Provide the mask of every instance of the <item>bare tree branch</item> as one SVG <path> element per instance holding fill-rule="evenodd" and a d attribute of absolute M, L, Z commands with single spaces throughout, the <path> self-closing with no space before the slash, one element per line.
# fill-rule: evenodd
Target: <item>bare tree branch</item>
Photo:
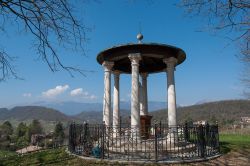
<path fill-rule="evenodd" d="M 4 81 L 5 80 L 10 76 L 12 76 L 17 79 L 21 79 L 22 78 L 18 77 L 15 71 L 13 65 L 12 67 L 11 62 L 15 59 L 9 56 L 9 55 L 4 52 L 6 51 L 1 51 L 0 54 L 0 81 Z"/>
<path fill-rule="evenodd" d="M 73 76 L 72 72 L 78 72 L 83 75 L 86 71 L 73 67 L 69 66 L 65 66 L 58 52 L 57 48 L 61 47 L 66 48 L 71 48 L 76 51 L 80 51 L 84 54 L 84 44 L 86 40 L 85 34 L 88 29 L 83 26 L 76 18 L 73 13 L 74 12 L 72 4 L 70 4 L 70 1 L 64 0 L 45 0 L 41 1 L 31 0 L 0 0 L 0 18 L 1 22 L 0 27 L 1 30 L 5 30 L 4 24 L 6 20 L 19 22 L 25 28 L 27 32 L 32 34 L 35 40 L 35 43 L 33 43 L 38 53 L 44 62 L 46 62 L 53 73 L 54 72 L 63 69 L 69 72 Z M 7 56 L 6 52 L 1 52 L 1 54 Z M 14 72 L 10 72 L 7 74 L 17 74 Z M 8 58 L 3 62 L 8 62 Z"/>
<path fill-rule="evenodd" d="M 249 48 L 250 36 L 250 0 L 181 0 L 179 6 L 185 8 L 187 14 L 193 16 L 202 16 L 208 19 L 208 25 L 209 29 L 213 29 L 217 31 L 217 32 L 221 34 L 225 34 L 226 38 L 230 39 L 231 42 L 237 42 L 237 47 L 239 44 L 240 52 L 240 59 L 249 70 L 245 70 L 243 81 L 245 85 L 246 83 L 250 88 L 250 52 Z"/>

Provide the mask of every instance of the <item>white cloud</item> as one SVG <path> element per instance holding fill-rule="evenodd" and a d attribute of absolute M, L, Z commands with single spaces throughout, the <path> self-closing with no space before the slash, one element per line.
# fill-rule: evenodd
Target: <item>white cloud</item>
<path fill-rule="evenodd" d="M 82 90 L 84 89 L 80 88 L 76 88 L 78 89 L 75 89 L 70 92 L 70 96 L 74 97 L 78 96 L 79 97 L 84 97 L 82 98 L 93 100 L 97 98 L 95 95 L 91 94 L 88 94 L 90 93 Z"/>
<path fill-rule="evenodd" d="M 31 97 L 33 95 L 30 93 L 25 93 L 21 96 L 26 97 Z"/>
<path fill-rule="evenodd" d="M 71 96 L 80 96 L 84 95 L 83 89 L 82 88 L 79 88 L 72 90 L 70 93 Z"/>
<path fill-rule="evenodd" d="M 52 98 L 57 96 L 61 94 L 66 91 L 69 87 L 69 85 L 63 85 L 65 86 L 59 85 L 55 87 L 55 88 L 47 90 L 48 91 L 42 92 L 42 96 L 45 97 Z"/>

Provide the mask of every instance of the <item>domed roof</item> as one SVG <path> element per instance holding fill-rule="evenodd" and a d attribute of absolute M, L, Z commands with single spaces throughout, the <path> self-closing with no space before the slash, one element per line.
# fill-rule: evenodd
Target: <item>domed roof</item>
<path fill-rule="evenodd" d="M 140 60 L 139 71 L 141 73 L 150 73 L 161 72 L 166 69 L 166 65 L 163 61 L 163 59 L 173 57 L 177 59 L 177 63 L 176 65 L 180 64 L 186 59 L 186 55 L 184 51 L 182 49 L 172 46 L 163 44 L 151 43 L 139 43 L 137 44 L 128 44 L 116 46 L 107 49 L 101 52 L 97 55 L 97 60 L 99 64 L 101 64 L 105 61 L 110 61 L 114 62 L 114 65 L 112 69 L 114 71 L 119 71 L 123 73 L 131 73 L 131 62 L 129 58 L 128 57 L 129 54 L 140 53 L 142 59 Z"/>

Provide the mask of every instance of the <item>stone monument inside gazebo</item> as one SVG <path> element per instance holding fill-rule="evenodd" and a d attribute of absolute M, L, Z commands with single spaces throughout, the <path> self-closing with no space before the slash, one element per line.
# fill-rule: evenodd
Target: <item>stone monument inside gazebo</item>
<path fill-rule="evenodd" d="M 161 72 L 166 72 L 167 76 L 167 86 L 166 90 L 168 95 L 167 99 L 168 107 L 168 126 L 177 126 L 176 117 L 176 101 L 175 82 L 174 75 L 175 67 L 180 64 L 185 60 L 186 56 L 185 52 L 181 49 L 173 46 L 153 43 L 142 43 L 143 38 L 142 34 L 137 34 L 138 43 L 134 44 L 129 44 L 117 46 L 104 50 L 98 54 L 97 59 L 98 63 L 104 67 L 104 87 L 103 110 L 103 120 L 106 126 L 111 126 L 111 75 L 114 74 L 113 113 L 113 129 L 119 126 L 120 103 L 120 94 L 119 79 L 120 74 L 131 74 L 132 79 L 131 88 L 131 129 L 137 136 L 141 136 L 140 131 L 145 129 L 141 128 L 141 122 L 145 125 L 150 125 L 151 118 L 148 114 L 148 105 L 147 82 L 147 78 L 149 74 Z M 141 94 L 139 95 L 140 85 L 139 76 L 141 76 Z M 140 101 L 140 96 L 141 95 L 141 104 Z"/>

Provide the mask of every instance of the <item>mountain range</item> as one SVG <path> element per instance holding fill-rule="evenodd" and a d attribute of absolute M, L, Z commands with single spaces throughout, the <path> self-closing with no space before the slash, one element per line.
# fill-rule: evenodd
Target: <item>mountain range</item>
<path fill-rule="evenodd" d="M 37 102 L 29 104 L 29 105 L 46 107 L 49 108 L 55 109 L 67 115 L 76 115 L 82 112 L 86 112 L 93 111 L 101 112 L 103 108 L 102 109 L 103 104 L 101 103 L 87 103 L 70 101 L 60 102 L 51 102 L 39 101 L 41 102 Z M 152 111 L 161 109 L 166 108 L 167 105 L 166 102 L 150 101 L 149 101 L 148 105 L 149 111 Z M 120 101 L 120 108 L 124 110 L 130 110 L 130 102 L 126 101 L 127 102 L 122 101 L 121 103 Z"/>
<path fill-rule="evenodd" d="M 225 101 L 221 101 L 205 103 L 202 104 L 183 107 L 177 107 L 177 114 L 178 122 L 182 123 L 188 120 L 194 120 L 192 121 L 202 120 L 217 121 L 223 125 L 227 124 L 231 124 L 236 121 L 239 121 L 241 117 L 245 116 L 250 117 L 250 100 L 229 100 Z M 90 123 L 102 123 L 102 111 L 91 110 L 89 111 L 84 111 L 78 114 L 74 115 L 67 115 L 57 110 L 45 107 L 37 106 L 20 106 L 10 109 L 0 108 L 0 121 L 10 120 L 19 121 L 25 121 L 35 119 L 51 122 L 59 121 L 64 122 L 74 121 L 81 122 L 86 121 Z M 151 111 L 149 114 L 153 116 L 153 120 L 158 120 L 167 121 L 167 109 L 161 109 L 156 111 Z M 130 111 L 125 109 L 121 109 L 122 123 L 126 122 L 126 121 L 130 115 Z"/>
<path fill-rule="evenodd" d="M 241 116 L 242 117 L 250 117 L 250 100 L 227 100 L 223 101 L 217 101 L 200 104 L 192 105 L 193 106 L 179 107 L 177 110 L 177 119 L 179 123 L 183 123 L 186 121 L 190 121 L 207 120 L 214 123 L 217 121 L 220 125 L 224 125 L 231 124 L 237 121 L 240 121 Z M 152 114 L 154 119 L 158 120 L 162 120 L 167 119 L 167 114 L 166 110 L 162 109 L 161 110 L 155 111 L 151 113 Z"/>
<path fill-rule="evenodd" d="M 1 108 L 0 109 L 0 120 L 4 121 L 5 120 L 10 120 L 23 121 L 37 119 L 45 121 L 68 121 L 73 120 L 72 118 L 54 109 L 38 106 L 19 106 L 11 109 Z"/>

